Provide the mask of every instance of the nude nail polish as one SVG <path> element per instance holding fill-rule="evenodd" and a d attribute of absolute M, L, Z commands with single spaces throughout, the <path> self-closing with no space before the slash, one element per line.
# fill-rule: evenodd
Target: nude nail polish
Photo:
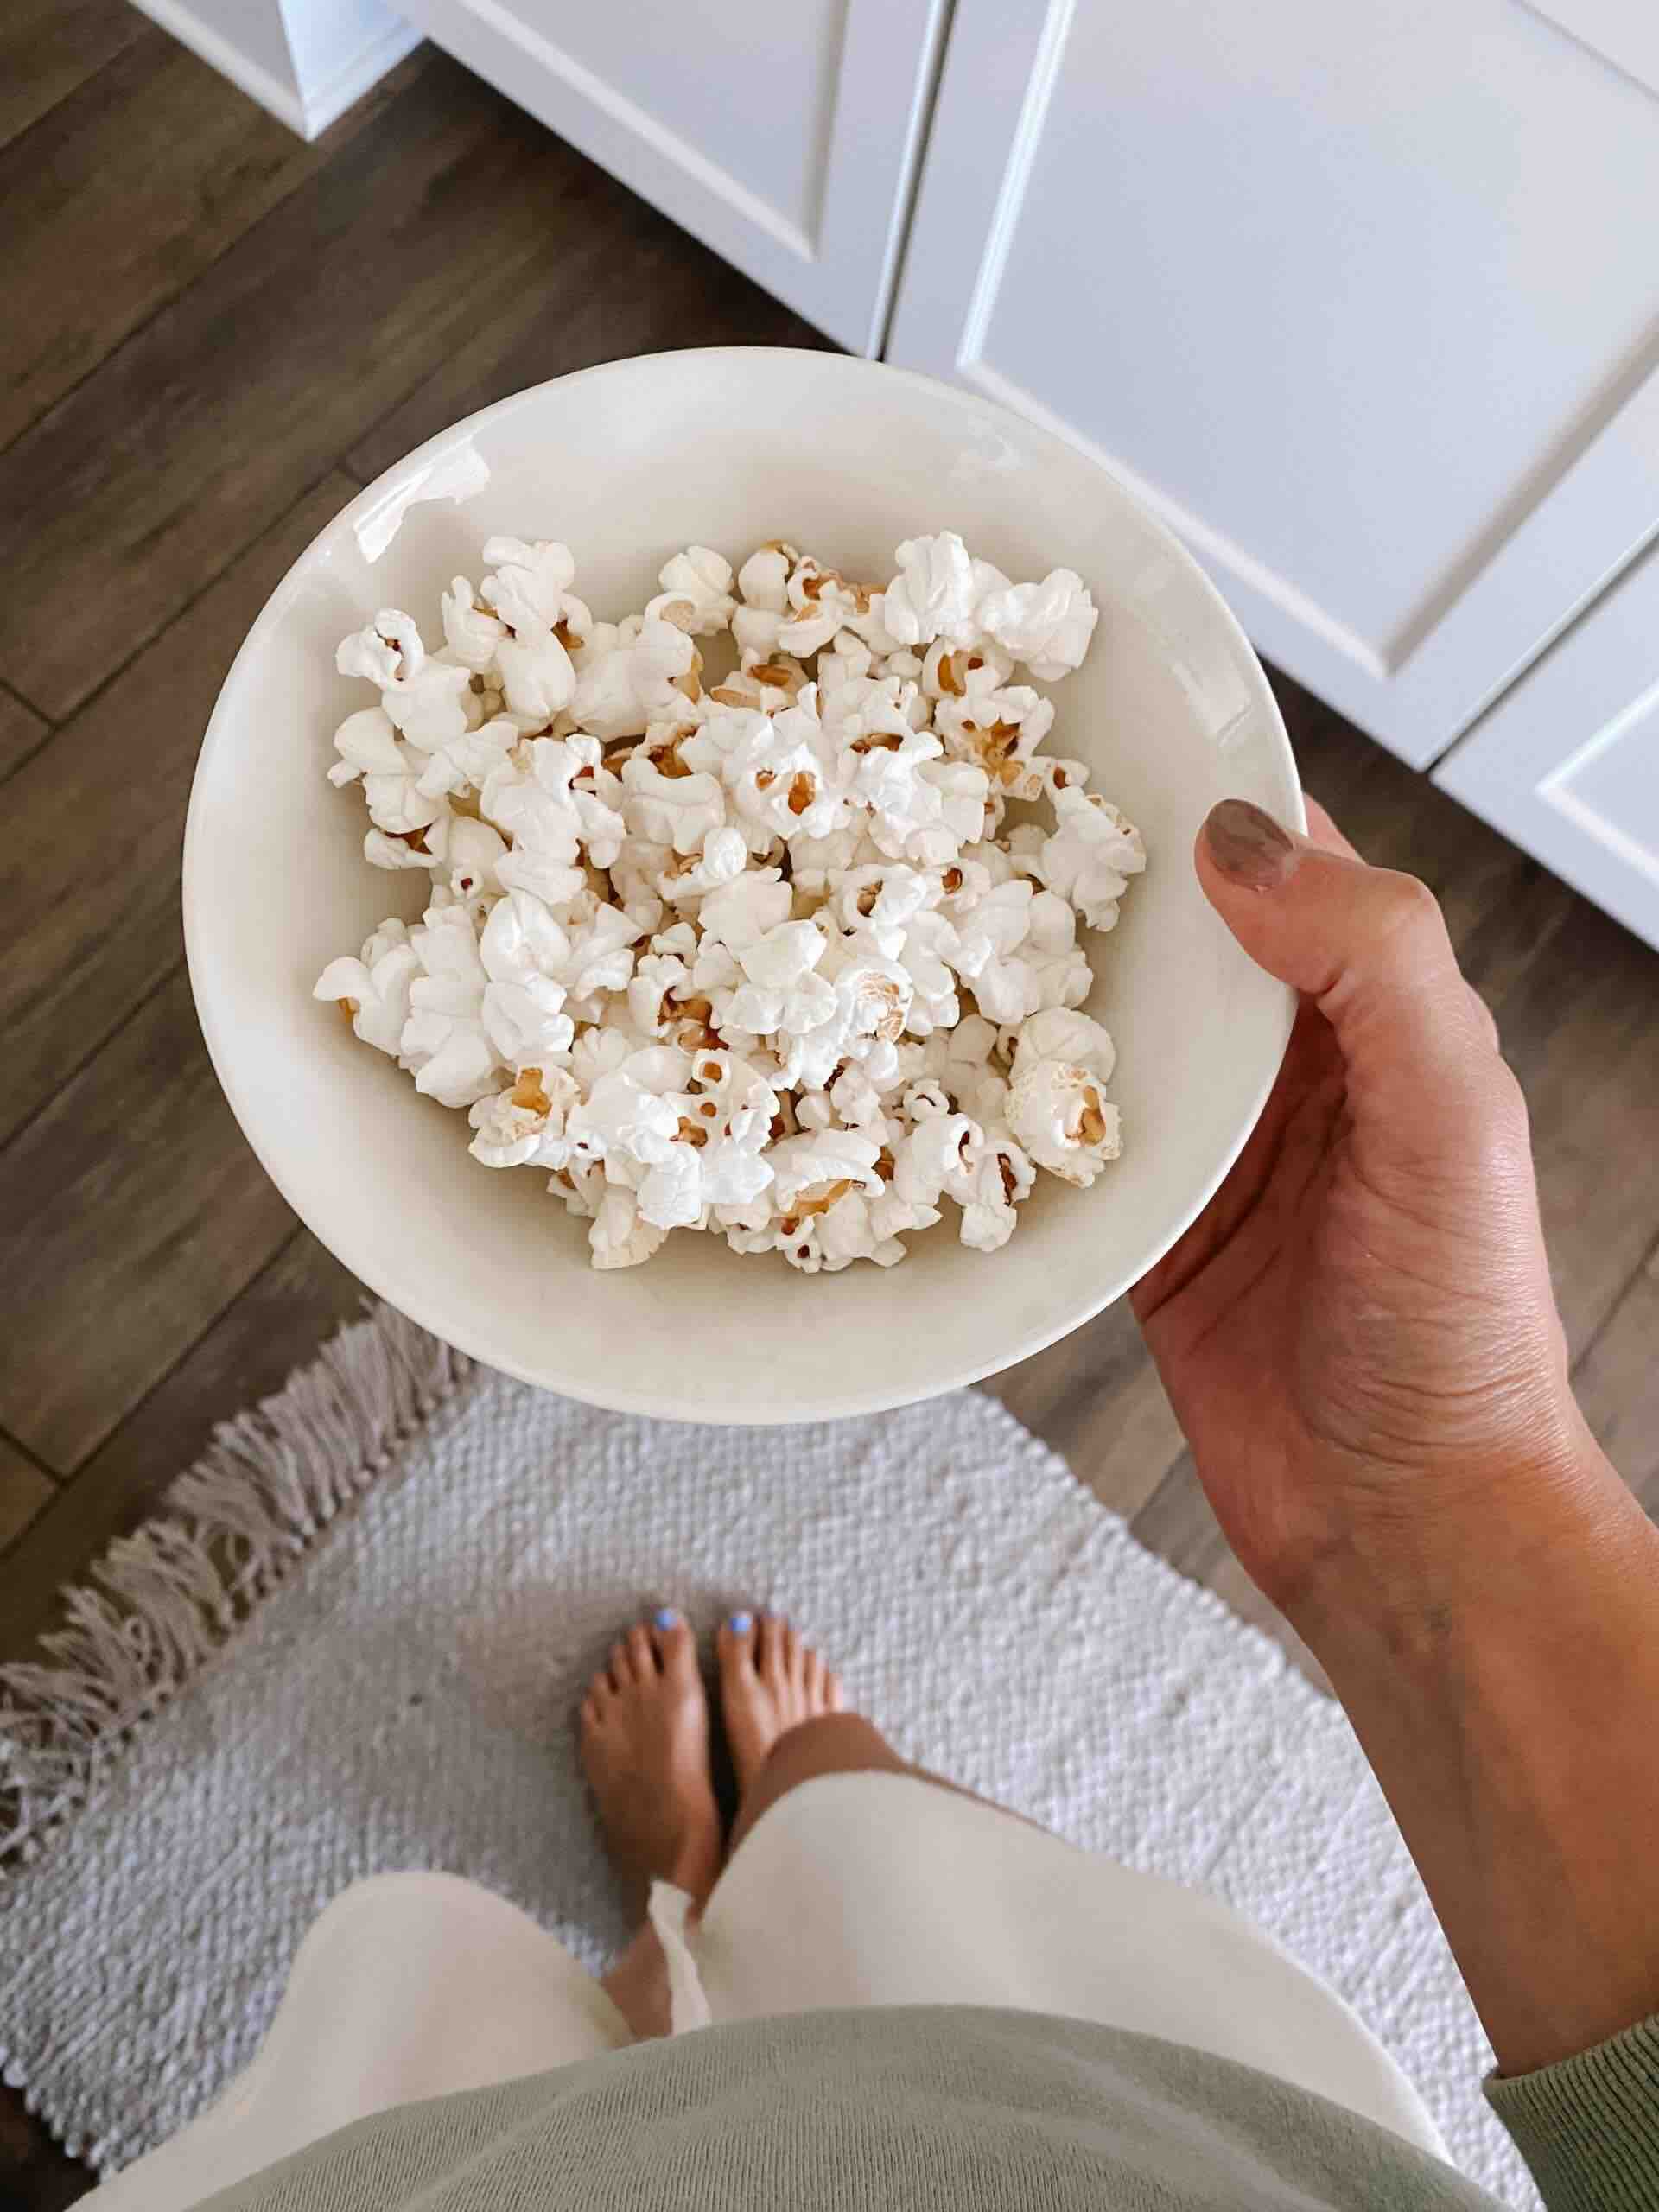
<path fill-rule="evenodd" d="M 1251 888 L 1271 888 L 1283 880 L 1296 849 L 1290 836 L 1267 812 L 1249 801 L 1229 798 L 1212 808 L 1203 827 L 1206 849 L 1215 867 L 1232 882 Z"/>

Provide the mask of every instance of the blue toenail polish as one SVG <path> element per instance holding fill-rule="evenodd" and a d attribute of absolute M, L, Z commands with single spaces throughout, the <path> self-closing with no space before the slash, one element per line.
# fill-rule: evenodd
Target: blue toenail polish
<path fill-rule="evenodd" d="M 679 1617 L 674 1609 L 664 1607 L 658 1610 L 654 1616 L 655 1624 L 658 1630 L 668 1630 L 677 1625 Z"/>
<path fill-rule="evenodd" d="M 753 1625 L 752 1616 L 747 1611 L 737 1611 L 731 1614 L 728 1625 L 733 1633 L 741 1636 L 747 1633 Z"/>

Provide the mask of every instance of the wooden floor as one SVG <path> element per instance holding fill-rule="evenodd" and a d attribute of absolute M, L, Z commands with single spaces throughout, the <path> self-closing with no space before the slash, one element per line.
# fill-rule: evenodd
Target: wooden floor
<path fill-rule="evenodd" d="M 620 354 L 716 342 L 825 344 L 815 332 L 446 59 L 423 48 L 314 146 L 300 143 L 118 0 L 19 0 L 0 31 L 0 772 L 8 855 L 0 897 L 0 1659 L 23 1656 L 54 1615 L 56 1590 L 140 1516 L 218 1421 L 271 1389 L 360 1302 L 359 1287 L 295 1221 L 240 1140 L 200 1044 L 183 968 L 178 914 L 180 834 L 195 750 L 219 683 L 246 626 L 294 556 L 360 484 L 454 417 L 529 383 Z M 1659 957 L 1304 694 L 1279 686 L 1306 779 L 1371 857 L 1422 874 L 1445 900 L 1465 965 L 1494 1010 L 1529 1100 L 1558 1287 L 1588 1414 L 1626 1475 L 1659 1504 Z M 997 1391 L 1154 1548 L 1256 1618 L 1264 1611 L 1225 1554 L 1125 1307 L 1001 1379 Z M 43 2210 L 79 2195 L 88 2177 L 50 2151 L 13 2097 L 0 2105 L 0 2201 Z"/>

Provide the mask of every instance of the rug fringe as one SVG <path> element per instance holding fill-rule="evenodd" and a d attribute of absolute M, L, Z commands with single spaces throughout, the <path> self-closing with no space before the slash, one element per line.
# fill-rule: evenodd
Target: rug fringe
<path fill-rule="evenodd" d="M 66 1591 L 63 1624 L 40 1639 L 46 1661 L 0 1666 L 0 1867 L 33 1859 L 46 1832 L 86 1801 L 109 1758 L 217 1652 L 338 1516 L 391 1465 L 398 1447 L 454 1394 L 474 1370 L 469 1359 L 383 1304 L 340 1332 L 274 1395 L 215 1429 L 207 1452 L 164 1491 L 157 1515 L 132 1535 L 116 1540 L 92 1570 L 92 1582 Z"/>

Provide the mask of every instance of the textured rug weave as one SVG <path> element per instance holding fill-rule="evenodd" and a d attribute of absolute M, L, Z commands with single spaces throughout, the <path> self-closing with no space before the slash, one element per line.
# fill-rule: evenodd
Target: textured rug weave
<path fill-rule="evenodd" d="M 574 1757 L 569 1713 L 617 1628 L 646 1605 L 675 1604 L 703 1631 L 734 1603 L 776 1602 L 836 1657 L 850 1695 L 910 1757 L 1129 1865 L 1209 1887 L 1260 1922 L 1346 1996 L 1417 2082 L 1459 2164 L 1516 2205 L 1533 2202 L 1522 2170 L 1478 2092 L 1490 2055 L 1414 1873 L 1345 1722 L 1262 1637 L 1147 1554 L 999 1405 L 972 1391 L 891 1415 L 785 1430 L 727 1431 L 610 1415 L 476 1370 L 389 1314 L 348 1330 L 277 1399 L 233 1425 L 169 1494 L 164 1516 L 113 1551 L 43 1669 L 10 1670 L 0 1722 L 0 2063 L 57 2136 L 106 2171 L 176 2131 L 252 2056 L 306 1925 L 348 1881 L 411 1866 L 461 1872 L 517 1901 L 597 1967 L 626 1935 Z"/>

